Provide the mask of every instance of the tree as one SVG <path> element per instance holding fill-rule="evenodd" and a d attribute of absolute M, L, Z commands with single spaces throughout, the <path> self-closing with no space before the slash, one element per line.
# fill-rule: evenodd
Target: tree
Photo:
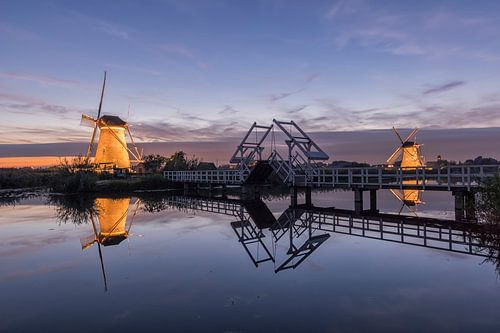
<path fill-rule="evenodd" d="M 164 169 L 166 171 L 174 171 L 191 170 L 195 170 L 199 163 L 198 159 L 194 158 L 188 159 L 187 160 L 185 152 L 181 151 L 178 151 L 171 155 L 168 159 L 165 164 Z"/>
<path fill-rule="evenodd" d="M 161 171 L 162 170 L 169 159 L 165 157 L 158 154 L 151 154 L 143 157 L 143 164 L 144 168 L 146 171 L 156 173 Z"/>

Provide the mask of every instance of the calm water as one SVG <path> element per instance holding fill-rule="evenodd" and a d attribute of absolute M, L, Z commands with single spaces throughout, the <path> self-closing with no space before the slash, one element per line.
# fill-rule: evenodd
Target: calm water
<path fill-rule="evenodd" d="M 337 227 L 336 232 L 320 230 L 305 222 L 307 216 L 313 218 L 315 214 L 288 210 L 286 215 L 300 218 L 282 229 L 257 228 L 256 224 L 267 222 L 265 206 L 254 204 L 250 209 L 264 220 L 255 222 L 244 207 L 236 201 L 199 200 L 176 196 L 152 200 L 135 198 L 97 199 L 99 210 L 91 220 L 92 208 L 88 201 L 47 204 L 47 198 L 30 199 L 0 208 L 0 330 L 8 332 L 152 331 L 171 332 L 344 332 L 375 331 L 392 332 L 457 331 L 500 332 L 500 282 L 494 265 L 481 256 L 467 254 L 467 245 L 455 244 L 453 252 L 422 246 L 422 239 L 405 239 L 418 245 L 402 244 L 398 235 L 389 234 L 378 240 L 375 231 L 350 230 L 357 235 L 344 234 L 350 229 Z M 451 198 L 448 194 L 425 192 L 416 214 L 453 219 Z M 352 209 L 352 193 L 314 193 L 313 202 L 318 206 Z M 379 196 L 380 210 L 397 214 L 402 204 L 388 191 Z M 288 198 L 263 200 L 276 219 L 289 207 Z M 447 242 L 429 241 L 424 245 L 447 248 Z M 385 224 L 382 229 L 389 231 L 391 227 Z M 331 228 L 327 220 L 322 227 Z M 411 214 L 406 207 L 404 213 Z"/>

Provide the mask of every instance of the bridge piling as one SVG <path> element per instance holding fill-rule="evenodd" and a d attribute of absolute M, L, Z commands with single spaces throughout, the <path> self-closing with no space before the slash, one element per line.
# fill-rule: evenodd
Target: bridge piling
<path fill-rule="evenodd" d="M 465 194 L 465 214 L 466 220 L 470 221 L 474 221 L 477 219 L 476 215 L 476 211 L 475 209 L 476 205 L 475 196 L 475 192 L 473 191 L 467 191 Z"/>
<path fill-rule="evenodd" d="M 359 188 L 356 188 L 352 191 L 354 191 L 354 211 L 357 213 L 362 213 L 363 209 L 363 189 Z"/>
<path fill-rule="evenodd" d="M 375 189 L 370 189 L 370 211 L 373 212 L 378 212 L 377 205 L 377 190 Z"/>
<path fill-rule="evenodd" d="M 476 220 L 475 203 L 475 193 L 472 191 L 462 190 L 452 191 L 455 201 L 455 219 L 458 221 L 472 221 Z"/>
<path fill-rule="evenodd" d="M 455 205 L 455 219 L 458 221 L 463 221 L 465 220 L 465 216 L 464 203 L 465 205 L 464 192 L 462 191 L 453 191 L 452 193 L 454 197 Z"/>

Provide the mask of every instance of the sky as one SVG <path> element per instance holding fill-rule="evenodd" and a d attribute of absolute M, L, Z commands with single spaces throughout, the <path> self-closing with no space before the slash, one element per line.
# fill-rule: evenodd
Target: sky
<path fill-rule="evenodd" d="M 500 37 L 500 1 L 372 1 L 364 0 L 297 1 L 271 0 L 249 1 L 159 0 L 137 1 L 12 1 L 0 0 L 0 145 L 81 142 L 89 141 L 91 129 L 79 126 L 81 113 L 96 116 L 104 69 L 109 74 L 102 113 L 118 115 L 128 121 L 138 142 L 223 142 L 228 137 L 239 137 L 254 121 L 268 125 L 273 119 L 294 120 L 309 132 L 357 132 L 362 133 L 391 127 L 439 129 L 484 128 L 500 127 Z"/>

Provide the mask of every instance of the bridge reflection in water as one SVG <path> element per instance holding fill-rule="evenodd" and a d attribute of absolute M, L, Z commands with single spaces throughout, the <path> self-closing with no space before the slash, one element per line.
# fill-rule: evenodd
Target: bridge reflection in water
<path fill-rule="evenodd" d="M 357 212 L 353 210 L 315 207 L 307 204 L 288 207 L 280 216 L 276 217 L 262 200 L 256 198 L 248 200 L 197 196 L 176 195 L 133 200 L 126 198 L 115 199 L 103 198 L 96 199 L 97 213 L 88 215 L 92 228 L 92 234 L 81 239 L 83 251 L 96 243 L 106 291 L 107 285 L 102 246 L 116 246 L 129 237 L 130 229 L 141 204 L 142 210 L 158 212 L 173 208 L 188 212 L 201 211 L 235 217 L 230 224 L 235 234 L 235 238 L 242 246 L 252 263 L 257 267 L 271 263 L 276 273 L 296 268 L 317 250 L 334 234 L 342 234 L 441 250 L 483 257 L 492 262 L 499 268 L 500 230 L 485 225 L 422 217 L 380 213 L 372 211 Z M 127 220 L 128 214 L 132 216 L 128 225 Z"/>
<path fill-rule="evenodd" d="M 268 261 L 275 263 L 275 272 L 296 268 L 334 234 L 342 234 L 435 249 L 484 257 L 488 260 L 498 262 L 500 231 L 484 225 L 413 216 L 407 216 L 366 211 L 360 213 L 350 210 L 316 207 L 309 205 L 300 205 L 288 208 L 276 219 L 264 202 L 258 199 L 244 200 L 221 198 L 210 198 L 194 196 L 172 196 L 164 198 L 165 206 L 176 207 L 184 210 L 203 211 L 225 215 L 234 216 L 237 220 L 231 223 L 237 238 L 253 263 L 256 267 Z M 281 244 L 286 244 L 285 260 L 277 261 L 278 251 Z"/>

